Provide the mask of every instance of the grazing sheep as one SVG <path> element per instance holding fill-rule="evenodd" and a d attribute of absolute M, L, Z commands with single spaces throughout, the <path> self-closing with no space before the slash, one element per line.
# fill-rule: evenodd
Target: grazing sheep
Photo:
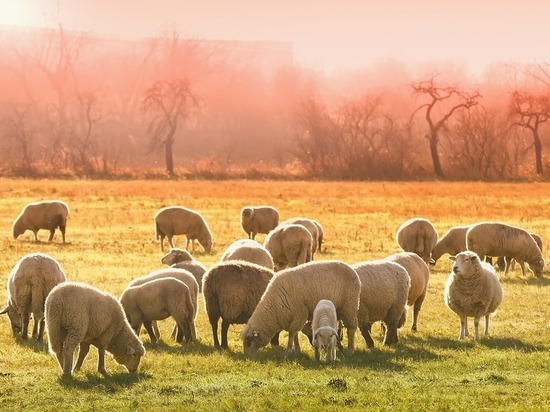
<path fill-rule="evenodd" d="M 185 235 L 187 239 L 186 249 L 188 249 L 190 241 L 194 251 L 194 240 L 196 239 L 207 253 L 211 252 L 213 242 L 213 238 L 209 228 L 201 214 L 196 211 L 179 206 L 170 206 L 160 209 L 155 215 L 155 233 L 156 239 L 160 239 L 161 251 L 164 251 L 164 239 L 166 236 L 171 247 L 175 248 L 172 239 L 174 235 Z"/>
<path fill-rule="evenodd" d="M 184 336 L 187 343 L 195 340 L 196 336 L 194 319 L 196 310 L 192 300 L 189 287 L 181 281 L 172 277 L 166 277 L 152 280 L 137 286 L 130 286 L 125 289 L 120 297 L 120 301 L 130 324 L 137 334 L 143 323 L 149 335 L 152 343 L 156 343 L 157 339 L 153 330 L 151 321 L 163 320 L 170 316 L 176 321 L 178 328 L 176 342 L 182 342 Z"/>
<path fill-rule="evenodd" d="M 199 291 L 202 291 L 202 280 L 203 276 L 207 269 L 201 262 L 193 258 L 189 252 L 185 250 L 176 248 L 172 248 L 169 252 L 162 257 L 161 263 L 171 266 L 173 268 L 185 269 L 192 273 L 196 280 L 199 286 Z"/>
<path fill-rule="evenodd" d="M 496 263 L 498 268 L 502 271 L 506 269 L 506 267 L 512 267 L 514 261 L 511 257 L 507 256 L 505 257 L 500 257 L 498 258 Z M 543 251 L 543 243 L 541 238 L 538 234 L 534 233 L 530 233 L 531 237 L 532 236 L 540 250 Z"/>
<path fill-rule="evenodd" d="M 46 326 L 48 333 L 50 353 L 55 354 L 64 376 L 72 375 L 73 356 L 77 346 L 80 346 L 78 359 L 75 366 L 75 370 L 79 370 L 89 350 L 90 344 L 98 347 L 98 371 L 106 377 L 107 373 L 105 366 L 105 351 L 111 353 L 119 364 L 124 365 L 129 372 L 135 372 L 145 351 L 142 343 L 136 335 L 127 320 L 122 307 L 118 300 L 112 295 L 84 283 L 70 282 L 65 282 L 58 285 L 51 291 L 46 300 Z"/>
<path fill-rule="evenodd" d="M 522 275 L 525 276 L 525 268 L 524 263 L 526 262 L 534 273 L 536 277 L 542 277 L 545 262 L 544 261 L 541 250 L 534 239 L 528 232 L 521 228 L 502 223 L 492 222 L 482 222 L 473 225 L 467 232 L 466 239 L 468 250 L 475 252 L 480 256 L 492 256 L 494 257 L 507 256 L 514 259 L 520 264 L 522 271 Z M 504 275 L 507 274 L 509 267 L 506 266 Z"/>
<path fill-rule="evenodd" d="M 307 320 L 312 318 L 313 312 L 320 299 L 329 299 L 334 303 L 338 317 L 347 329 L 348 347 L 348 354 L 354 353 L 354 337 L 357 326 L 357 311 L 359 306 L 360 282 L 357 273 L 347 264 L 337 261 L 319 261 L 309 263 L 282 271 L 273 277 L 259 303 L 241 333 L 245 354 L 252 354 L 259 348 L 265 346 L 276 333 L 286 329 L 289 333 L 287 352 L 291 352 L 294 344 L 295 351 L 299 352 L 298 332 L 302 329 Z"/>
<path fill-rule="evenodd" d="M 272 270 L 274 269 L 274 262 L 272 257 L 268 250 L 257 242 L 250 239 L 242 239 L 234 242 L 229 246 L 223 254 L 220 260 L 222 261 L 233 260 L 242 260 L 260 265 Z"/>
<path fill-rule="evenodd" d="M 247 322 L 255 309 L 269 282 L 274 275 L 273 271 L 266 268 L 249 262 L 232 260 L 219 263 L 210 268 L 205 275 L 203 288 L 205 308 L 211 325 L 215 347 L 219 347 L 220 343 L 218 339 L 218 323 L 220 318 L 222 319 L 221 338 L 221 348 L 228 348 L 227 337 L 228 329 L 231 324 L 242 324 Z M 272 343 L 278 344 L 278 335 Z"/>
<path fill-rule="evenodd" d="M 244 231 L 249 237 L 249 239 L 255 239 L 255 236 L 259 233 L 267 234 L 276 227 L 279 225 L 279 212 L 274 207 L 268 206 L 246 206 L 241 211 L 241 225 Z"/>
<path fill-rule="evenodd" d="M 312 324 L 313 339 L 312 344 L 314 346 L 315 358 L 318 362 L 320 359 L 320 353 L 321 349 L 326 350 L 326 362 L 336 360 L 336 348 L 338 340 L 338 323 L 336 309 L 333 303 L 329 300 L 322 299 L 318 303 L 315 308 L 313 313 Z"/>
<path fill-rule="evenodd" d="M 11 323 L 12 330 L 14 334 L 21 332 L 21 339 L 27 339 L 29 321 L 31 312 L 34 320 L 33 336 L 42 342 L 44 329 L 44 311 L 46 298 L 50 291 L 58 284 L 66 281 L 66 277 L 59 264 L 56 260 L 44 254 L 38 253 L 33 253 L 22 257 L 12 269 L 7 282 L 8 300 L 6 308 L 2 310 L 0 314 L 7 313 Z"/>
<path fill-rule="evenodd" d="M 403 252 L 389 255 L 384 260 L 392 261 L 403 266 L 406 270 L 410 277 L 410 287 L 406 305 L 413 308 L 413 317 L 412 330 L 417 332 L 417 323 L 419 312 L 424 301 L 428 289 L 429 275 L 429 269 L 425 262 L 417 255 L 411 252 Z"/>
<path fill-rule="evenodd" d="M 185 284 L 189 288 L 191 302 L 194 308 L 193 313 L 193 319 L 196 319 L 198 312 L 198 300 L 199 286 L 194 276 L 186 269 L 170 267 L 172 268 L 161 269 L 140 277 L 134 279 L 129 283 L 128 287 L 138 286 L 142 285 L 153 280 L 167 278 L 175 278 Z M 156 321 L 152 321 L 152 326 L 156 336 L 156 340 L 160 340 L 160 332 Z M 178 331 L 176 322 L 172 335 L 175 337 Z"/>
<path fill-rule="evenodd" d="M 453 256 L 463 251 L 467 250 L 466 245 L 466 233 L 470 226 L 470 225 L 466 226 L 455 226 L 450 228 L 436 243 L 432 251 L 432 257 L 434 265 L 440 257 L 447 253 Z"/>
<path fill-rule="evenodd" d="M 288 225 L 296 225 L 294 224 L 300 225 L 304 227 L 308 230 L 312 238 L 311 257 L 312 255 L 312 260 L 317 249 L 319 242 L 319 224 L 312 220 L 307 218 L 299 217 L 294 218 L 288 219 L 280 223 L 279 226 L 280 227 Z"/>
<path fill-rule="evenodd" d="M 375 347 L 371 334 L 371 327 L 374 322 L 381 321 L 385 328 L 385 336 L 383 342 L 386 346 L 398 343 L 398 336 L 397 329 L 405 324 L 406 316 L 406 305 L 410 287 L 410 278 L 405 268 L 395 262 L 379 260 L 362 262 L 352 265 L 359 277 L 361 284 L 360 306 L 358 312 L 358 326 L 369 348 Z"/>
<path fill-rule="evenodd" d="M 39 229 L 46 229 L 50 231 L 48 242 L 52 242 L 56 228 L 59 228 L 62 235 L 62 242 L 65 243 L 65 237 L 66 225 L 69 214 L 69 209 L 66 203 L 58 200 L 48 201 L 35 202 L 27 204 L 16 218 L 13 224 L 13 236 L 15 240 L 27 230 L 31 230 L 34 234 L 35 242 L 39 241 L 37 236 Z"/>
<path fill-rule="evenodd" d="M 264 247 L 268 250 L 272 257 L 274 262 L 274 267 L 276 271 L 282 270 L 288 266 L 293 267 L 308 262 L 312 260 L 312 238 L 309 231 L 301 225 L 289 224 L 279 226 L 267 235 L 264 242 Z"/>
<path fill-rule="evenodd" d="M 471 251 L 460 252 L 456 257 L 452 256 L 448 258 L 455 263 L 447 280 L 444 292 L 445 304 L 460 317 L 461 325 L 459 339 L 463 339 L 468 336 L 467 323 L 467 317 L 474 317 L 475 333 L 475 340 L 479 340 L 479 322 L 481 317 L 485 317 L 485 336 L 489 335 L 489 316 L 497 310 L 503 298 L 503 290 L 495 270 L 490 264 L 481 261 L 478 255 Z"/>
<path fill-rule="evenodd" d="M 432 251 L 438 240 L 438 235 L 432 223 L 426 219 L 422 218 L 415 218 L 405 221 L 398 229 L 396 235 L 397 243 L 404 251 L 416 253 L 418 255 L 428 264 L 430 263 Z"/>

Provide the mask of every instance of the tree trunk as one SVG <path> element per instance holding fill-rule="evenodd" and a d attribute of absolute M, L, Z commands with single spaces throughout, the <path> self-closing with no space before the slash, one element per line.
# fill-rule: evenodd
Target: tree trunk
<path fill-rule="evenodd" d="M 444 174 L 441 165 L 438 150 L 438 141 L 437 132 L 432 131 L 429 138 L 431 155 L 433 164 L 434 172 L 436 176 L 442 179 L 444 178 Z"/>
<path fill-rule="evenodd" d="M 543 174 L 542 152 L 542 146 L 540 138 L 538 134 L 538 130 L 534 129 L 536 130 L 533 130 L 534 144 L 536 161 L 536 171 L 538 175 L 542 176 Z"/>
<path fill-rule="evenodd" d="M 170 176 L 174 176 L 173 152 L 173 140 L 168 138 L 165 144 L 165 155 L 166 169 L 168 173 Z"/>

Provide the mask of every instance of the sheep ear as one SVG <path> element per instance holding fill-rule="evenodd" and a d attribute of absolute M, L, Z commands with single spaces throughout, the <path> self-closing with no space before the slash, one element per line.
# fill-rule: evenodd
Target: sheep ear
<path fill-rule="evenodd" d="M 9 306 L 7 306 L 3 309 L 2 310 L 1 312 L 0 310 L 0 314 L 4 314 L 8 313 L 9 310 Z"/>
<path fill-rule="evenodd" d="M 447 258 L 451 261 L 456 261 L 456 256 L 450 256 Z"/>
<path fill-rule="evenodd" d="M 135 353 L 135 349 L 131 346 L 128 346 L 127 349 L 127 354 L 129 355 L 133 355 Z"/>

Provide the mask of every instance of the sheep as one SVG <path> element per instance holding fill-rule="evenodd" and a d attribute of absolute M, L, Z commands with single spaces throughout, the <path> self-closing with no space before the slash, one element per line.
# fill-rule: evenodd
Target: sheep
<path fill-rule="evenodd" d="M 274 267 L 276 271 L 282 270 L 288 266 L 293 267 L 308 262 L 312 260 L 312 246 L 313 242 L 309 231 L 304 226 L 295 224 L 279 226 L 267 235 L 264 242 L 264 247 L 268 250 L 272 257 L 274 262 Z"/>
<path fill-rule="evenodd" d="M 336 348 L 338 340 L 338 321 L 335 307 L 331 300 L 322 299 L 317 304 L 313 313 L 312 323 L 313 339 L 312 343 L 314 347 L 315 358 L 318 362 L 320 359 L 320 353 L 321 349 L 326 350 L 326 362 L 336 360 Z"/>
<path fill-rule="evenodd" d="M 426 219 L 422 218 L 414 218 L 404 222 L 398 229 L 396 235 L 397 243 L 404 251 L 416 253 L 428 264 L 431 262 L 431 254 L 434 247 L 438 240 L 438 235 L 432 223 Z"/>
<path fill-rule="evenodd" d="M 427 265 L 419 256 L 411 252 L 403 252 L 393 254 L 385 258 L 384 260 L 392 261 L 403 266 L 406 270 L 410 278 L 410 287 L 406 305 L 413 308 L 413 321 L 411 329 L 413 331 L 417 331 L 417 324 L 419 312 L 424 301 L 427 292 L 430 273 Z"/>
<path fill-rule="evenodd" d="M 444 299 L 446 306 L 459 316 L 461 325 L 459 339 L 463 339 L 468 336 L 467 317 L 474 317 L 475 335 L 475 341 L 479 340 L 479 322 L 481 317 L 485 317 L 485 336 L 489 335 L 489 316 L 494 313 L 502 302 L 503 290 L 495 270 L 490 264 L 481 261 L 478 255 L 471 251 L 466 251 L 448 258 L 454 262 L 453 268 L 446 282 L 444 293 Z"/>
<path fill-rule="evenodd" d="M 72 376 L 73 359 L 76 346 L 80 346 L 79 354 L 74 370 L 79 370 L 89 350 L 90 345 L 96 346 L 98 350 L 98 371 L 105 376 L 109 375 L 105 368 L 105 351 L 111 353 L 119 364 L 123 364 L 129 372 L 135 372 L 145 351 L 144 346 L 132 329 L 126 318 L 122 306 L 114 296 L 89 285 L 78 282 L 64 282 L 54 287 L 46 299 L 45 312 L 49 343 L 49 351 L 56 356 L 64 376 Z"/>
<path fill-rule="evenodd" d="M 153 280 L 165 278 L 175 278 L 183 283 L 188 287 L 190 295 L 190 300 L 193 306 L 193 319 L 196 319 L 198 312 L 198 301 L 199 285 L 192 273 L 186 269 L 170 267 L 172 268 L 161 269 L 154 271 L 148 274 L 134 279 L 129 283 L 128 287 L 138 286 L 142 285 Z M 156 336 L 156 340 L 160 339 L 160 332 L 156 321 L 152 321 L 152 326 Z M 176 336 L 177 330 L 177 323 L 171 335 Z"/>
<path fill-rule="evenodd" d="M 204 304 L 212 328 L 214 347 L 220 347 L 218 336 L 218 323 L 220 318 L 222 319 L 221 338 L 221 348 L 228 348 L 227 335 L 230 324 L 242 324 L 247 322 L 256 307 L 268 284 L 274 274 L 272 270 L 259 265 L 248 262 L 232 260 L 219 263 L 210 268 L 203 278 Z M 278 338 L 276 334 L 273 344 L 278 344 Z"/>
<path fill-rule="evenodd" d="M 379 261 L 365 261 L 351 265 L 358 275 L 361 283 L 360 305 L 358 312 L 358 326 L 366 342 L 368 348 L 374 348 L 374 342 L 371 335 L 371 325 L 377 321 L 382 321 L 385 330 L 384 345 L 390 345 L 398 343 L 398 335 L 397 331 L 406 321 L 406 305 L 410 287 L 410 277 L 404 267 L 391 261 L 377 260 Z"/>
<path fill-rule="evenodd" d="M 174 268 L 184 269 L 192 273 L 196 280 L 199 286 L 199 291 L 203 292 L 202 291 L 202 280 L 203 276 L 207 269 L 201 262 L 193 258 L 189 252 L 185 250 L 176 248 L 172 248 L 170 251 L 161 258 L 161 263 L 165 264 Z"/>
<path fill-rule="evenodd" d="M 178 328 L 176 342 L 182 342 L 184 336 L 187 343 L 196 340 L 195 321 L 196 305 L 193 304 L 189 287 L 181 281 L 172 277 L 164 277 L 155 279 L 136 286 L 128 286 L 123 292 L 120 298 L 121 303 L 130 324 L 137 334 L 143 323 L 149 335 L 152 343 L 157 343 L 157 339 L 153 330 L 151 321 L 163 320 L 170 316 L 176 321 Z"/>
<path fill-rule="evenodd" d="M 543 258 L 541 249 L 538 247 L 536 242 L 528 232 L 521 228 L 502 223 L 494 222 L 482 222 L 472 225 L 466 235 L 467 249 L 476 253 L 480 256 L 491 256 L 495 257 L 504 256 L 508 256 L 514 259 L 520 264 L 522 271 L 522 275 L 525 276 L 525 268 L 524 263 L 526 262 L 534 273 L 536 277 L 542 277 L 545 262 Z M 506 275 L 509 269 L 507 264 L 504 275 Z"/>
<path fill-rule="evenodd" d="M 278 226 L 279 222 L 279 212 L 274 207 L 268 206 L 246 206 L 241 211 L 241 224 L 243 231 L 247 234 L 249 238 L 254 240 L 256 235 L 259 233 L 266 234 Z"/>
<path fill-rule="evenodd" d="M 338 317 L 347 329 L 348 347 L 348 354 L 354 354 L 354 337 L 357 326 L 357 312 L 359 305 L 359 297 L 361 285 L 357 273 L 347 264 L 337 261 L 318 261 L 307 263 L 297 267 L 284 270 L 274 276 L 253 313 L 241 333 L 243 344 L 244 353 L 250 355 L 268 343 L 275 333 L 285 329 L 289 332 L 287 352 L 293 352 L 293 346 L 296 351 L 300 352 L 298 334 L 308 319 L 311 319 L 316 305 L 322 299 L 328 299 L 334 303 Z"/>
<path fill-rule="evenodd" d="M 249 262 L 254 263 L 272 270 L 274 269 L 274 262 L 272 257 L 268 250 L 257 242 L 249 239 L 242 239 L 234 242 L 229 246 L 223 254 L 220 260 L 222 261 L 233 260 L 243 260 Z"/>
<path fill-rule="evenodd" d="M 313 259 L 315 253 L 316 253 L 319 242 L 319 229 L 320 225 L 316 222 L 310 219 L 302 217 L 296 217 L 294 218 L 288 219 L 280 223 L 279 226 L 280 227 L 293 224 L 301 225 L 307 229 L 310 233 L 312 238 L 312 250 L 311 254 Z"/>
<path fill-rule="evenodd" d="M 50 231 L 48 242 L 52 242 L 55 231 L 58 227 L 62 235 L 62 242 L 66 243 L 65 234 L 67 220 L 69 216 L 69 208 L 66 203 L 58 200 L 44 201 L 30 203 L 26 205 L 14 221 L 12 229 L 15 240 L 27 230 L 31 230 L 34 234 L 35 242 L 39 242 L 37 234 L 40 229 L 46 229 Z"/>
<path fill-rule="evenodd" d="M 174 235 L 186 235 L 187 239 L 186 250 L 191 242 L 194 250 L 194 239 L 198 240 L 206 253 L 210 253 L 212 249 L 213 239 L 211 232 L 204 218 L 199 212 L 179 206 L 170 206 L 161 209 L 154 215 L 155 227 L 155 236 L 157 240 L 160 238 L 161 251 L 164 251 L 164 238 L 167 237 L 170 245 L 173 249 L 174 245 L 172 239 Z"/>
<path fill-rule="evenodd" d="M 22 339 L 26 340 L 27 336 L 30 314 L 32 313 L 34 321 L 33 336 L 42 342 L 44 330 L 44 311 L 46 298 L 50 291 L 58 284 L 66 281 L 66 277 L 58 262 L 50 256 L 40 253 L 31 253 L 21 258 L 11 271 L 7 282 L 8 300 L 6 308 L 2 310 L 0 314 L 8 314 L 14 335 L 20 332 Z"/>
<path fill-rule="evenodd" d="M 440 257 L 446 253 L 453 256 L 463 251 L 467 250 L 466 245 L 466 232 L 472 226 L 468 225 L 466 226 L 455 226 L 450 228 L 437 242 L 432 251 L 433 264 L 435 264 Z"/>
<path fill-rule="evenodd" d="M 514 262 L 512 258 L 507 256 L 505 257 L 500 257 L 498 258 L 496 263 L 499 270 L 504 271 L 507 266 L 510 267 L 513 263 Z M 541 251 L 542 253 L 543 247 L 543 243 L 541 238 L 538 234 L 534 233 L 530 233 L 530 234 L 533 238 Z"/>

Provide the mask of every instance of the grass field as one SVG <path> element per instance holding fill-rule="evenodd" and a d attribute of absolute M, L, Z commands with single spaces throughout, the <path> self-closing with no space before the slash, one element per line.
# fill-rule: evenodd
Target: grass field
<path fill-rule="evenodd" d="M 550 270 L 545 270 L 543 279 L 521 277 L 519 267 L 502 280 L 505 294 L 501 308 L 492 320 L 491 336 L 475 343 L 470 339 L 458 342 L 459 320 L 443 303 L 442 292 L 451 265 L 443 257 L 432 271 L 428 294 L 419 318 L 419 332 L 410 332 L 410 320 L 400 332 L 400 344 L 389 348 L 381 346 L 380 327 L 374 325 L 376 349 L 368 351 L 360 334 L 356 354 L 348 357 L 338 352 L 338 360 L 332 365 L 316 362 L 305 337 L 301 335 L 303 354 L 287 357 L 282 348 L 266 347 L 250 358 L 244 357 L 239 336 L 241 324 L 230 327 L 230 351 L 215 351 L 201 298 L 197 325 L 198 343 L 179 345 L 167 338 L 173 322 L 160 321 L 165 341 L 153 347 L 145 333 L 141 335 L 147 350 L 137 374 L 129 374 L 109 356 L 105 363 L 112 376 L 104 378 L 96 372 L 97 352 L 94 348 L 72 381 L 60 380 L 60 369 L 44 343 L 18 341 L 12 335 L 8 319 L 0 316 L 0 410 L 209 410 L 213 411 L 300 410 L 442 410 L 447 411 L 482 410 L 549 410 L 550 396 Z M 41 251 L 57 259 L 70 280 L 84 281 L 119 296 L 130 279 L 161 267 L 159 244 L 154 240 L 153 215 L 160 207 L 177 204 L 201 211 L 212 229 L 215 244 L 212 255 L 196 251 L 194 255 L 208 267 L 218 260 L 226 246 L 243 235 L 239 221 L 240 208 L 248 204 L 271 204 L 279 209 L 282 219 L 302 215 L 318 220 L 325 229 L 325 249 L 316 259 L 337 259 L 350 263 L 383 257 L 398 250 L 393 234 L 404 220 L 418 215 L 432 220 L 441 236 L 451 226 L 483 220 L 500 220 L 538 233 L 548 242 L 550 238 L 550 183 L 500 184 L 472 183 L 372 183 L 233 181 L 41 181 L 0 179 L 0 305 L 6 301 L 5 283 L 12 266 L 26 253 Z M 42 243 L 34 243 L 31 231 L 14 241 L 11 234 L 12 221 L 27 202 L 50 198 L 65 200 L 72 210 L 67 229 L 67 244 L 61 245 L 59 232 L 52 243 L 46 243 L 47 231 L 39 232 Z M 184 245 L 183 237 L 175 237 L 176 245 Z"/>

